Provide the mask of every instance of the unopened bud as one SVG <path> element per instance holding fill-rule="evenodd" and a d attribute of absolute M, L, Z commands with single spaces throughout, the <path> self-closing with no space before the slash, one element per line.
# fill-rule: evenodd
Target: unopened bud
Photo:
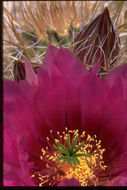
<path fill-rule="evenodd" d="M 120 50 L 119 45 L 119 38 L 117 34 L 115 33 L 112 21 L 111 20 L 109 13 L 108 8 L 106 7 L 103 13 L 102 13 L 84 27 L 77 35 L 74 40 L 74 53 L 79 57 L 81 61 L 87 65 L 88 69 L 92 67 L 94 63 L 100 62 L 103 69 L 101 70 L 105 71 L 112 67 L 116 62 L 119 55 Z"/>

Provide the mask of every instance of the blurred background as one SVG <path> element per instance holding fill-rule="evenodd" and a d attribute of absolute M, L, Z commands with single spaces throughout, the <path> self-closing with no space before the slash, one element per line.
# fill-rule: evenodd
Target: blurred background
<path fill-rule="evenodd" d="M 100 17 L 96 20 L 95 20 L 98 15 L 102 14 L 107 16 L 101 17 L 104 25 L 107 23 L 112 26 L 113 26 L 112 33 L 115 37 L 112 43 L 112 37 L 110 36 L 108 45 L 113 44 L 112 48 L 115 52 L 115 56 L 118 57 L 117 61 L 109 63 L 107 68 L 107 58 L 104 65 L 106 72 L 111 69 L 123 63 L 127 62 L 127 1 L 7 1 L 3 3 L 3 31 L 4 29 L 3 38 L 4 60 L 3 69 L 4 77 L 11 80 L 16 80 L 15 73 L 20 71 L 16 70 L 16 64 L 23 63 L 24 56 L 28 58 L 33 67 L 34 68 L 38 67 L 42 62 L 45 55 L 48 44 L 49 42 L 57 47 L 61 46 L 68 48 L 76 54 L 82 60 L 77 51 L 78 47 L 76 46 L 77 42 L 77 35 L 84 32 L 83 36 L 81 41 L 86 38 L 86 30 L 88 34 L 87 39 L 92 36 L 92 32 L 90 32 L 95 23 L 100 23 Z M 103 25 L 98 25 L 97 31 L 99 35 L 104 37 L 105 32 L 100 27 Z M 106 7 L 108 7 L 110 19 L 107 12 L 103 13 Z M 83 62 L 87 61 L 87 57 L 83 58 Z M 88 69 L 89 69 L 91 63 L 87 63 Z M 106 51 L 107 47 L 103 50 L 107 56 Z M 111 19 L 111 22 L 107 22 L 106 19 L 109 20 Z M 110 56 L 111 58 L 111 51 Z"/>

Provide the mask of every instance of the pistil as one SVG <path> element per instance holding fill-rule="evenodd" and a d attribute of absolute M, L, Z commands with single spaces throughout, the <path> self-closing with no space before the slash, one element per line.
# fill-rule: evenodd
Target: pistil
<path fill-rule="evenodd" d="M 97 140 L 97 136 L 95 134 L 92 138 L 90 135 L 86 135 L 86 133 L 84 130 L 80 135 L 78 130 L 68 130 L 66 127 L 65 130 L 60 134 L 59 130 L 54 137 L 52 130 L 51 132 L 50 130 L 51 138 L 47 136 L 47 145 L 46 147 L 41 149 L 42 153 L 42 155 L 40 155 L 40 158 L 43 163 L 47 169 L 45 169 L 46 175 L 42 173 L 45 173 L 43 172 L 39 172 L 38 174 L 34 173 L 33 178 L 38 178 L 40 182 L 39 182 L 38 186 L 53 185 L 56 183 L 58 183 L 65 178 L 74 178 L 80 182 L 82 187 L 83 186 L 96 185 L 98 184 L 98 173 L 106 169 L 106 166 L 104 165 L 103 156 L 105 149 L 101 148 L 101 140 Z M 50 143 L 50 138 L 54 139 L 54 143 Z"/>

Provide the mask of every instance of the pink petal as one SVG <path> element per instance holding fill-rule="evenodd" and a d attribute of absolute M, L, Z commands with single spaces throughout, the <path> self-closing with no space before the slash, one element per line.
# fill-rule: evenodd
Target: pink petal
<path fill-rule="evenodd" d="M 26 75 L 26 79 L 28 82 L 28 83 L 32 85 L 32 84 L 37 85 L 38 85 L 38 80 L 36 75 L 32 67 L 27 59 L 25 57 L 24 61 L 25 59 L 25 67 Z"/>
<path fill-rule="evenodd" d="M 125 173 L 122 177 L 121 175 L 114 178 L 106 185 L 109 186 L 127 186 L 127 172 L 125 176 Z"/>

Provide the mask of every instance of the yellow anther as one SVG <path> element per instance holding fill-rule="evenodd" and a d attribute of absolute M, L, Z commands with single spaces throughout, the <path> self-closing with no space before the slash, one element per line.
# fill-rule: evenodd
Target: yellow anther
<path fill-rule="evenodd" d="M 81 134 L 80 136 L 79 131 L 78 129 L 74 130 L 70 130 L 69 131 L 67 127 L 65 127 L 65 131 L 61 132 L 61 136 L 59 131 L 56 132 L 59 137 L 59 141 L 58 139 L 54 139 L 55 144 L 56 143 L 58 142 L 66 146 L 66 141 L 69 134 L 72 133 L 72 135 L 70 135 L 71 141 L 72 142 L 78 135 L 79 139 L 75 147 L 78 147 L 83 140 L 84 140 L 84 144 L 77 153 L 78 154 L 89 154 L 89 156 L 83 156 L 77 157 L 80 163 L 81 164 L 75 164 L 77 165 L 72 168 L 71 168 L 67 161 L 64 166 L 63 168 L 62 164 L 61 166 L 62 160 L 56 161 L 56 160 L 60 155 L 55 153 L 58 150 L 50 150 L 50 146 L 46 146 L 46 147 L 41 149 L 42 153 L 43 154 L 39 156 L 43 163 L 45 160 L 45 164 L 46 168 L 50 170 L 49 168 L 53 169 L 54 173 L 52 177 L 49 178 L 49 176 L 44 176 L 37 174 L 40 181 L 39 186 L 42 186 L 46 184 L 44 183 L 52 184 L 56 181 L 59 181 L 65 178 L 69 178 L 67 179 L 73 178 L 77 179 L 81 184 L 83 186 L 87 186 L 90 181 L 94 184 L 97 184 L 98 180 L 97 176 L 96 175 L 96 167 L 100 170 L 105 170 L 106 166 L 104 165 L 103 156 L 103 152 L 106 150 L 101 148 L 101 140 L 97 140 L 97 136 L 96 135 L 92 136 L 86 134 L 84 130 Z M 63 170 L 64 175 L 61 175 L 63 174 L 59 172 L 59 170 Z M 49 141 L 50 137 L 46 137 L 47 141 Z M 50 133 L 52 133 L 52 130 L 50 130 Z M 36 175 L 33 174 L 31 177 Z M 52 164 L 47 164 L 50 163 Z"/>
<path fill-rule="evenodd" d="M 55 139 L 55 143 L 59 142 L 59 140 L 57 139 Z"/>

